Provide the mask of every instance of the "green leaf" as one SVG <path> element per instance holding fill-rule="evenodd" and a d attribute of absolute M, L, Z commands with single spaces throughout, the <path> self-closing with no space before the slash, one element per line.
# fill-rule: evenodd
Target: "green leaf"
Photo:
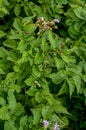
<path fill-rule="evenodd" d="M 14 116 L 15 114 L 15 116 L 19 116 L 24 113 L 24 108 L 20 102 L 19 102 L 17 103 L 16 104 Z"/>
<path fill-rule="evenodd" d="M 34 62 L 36 64 L 41 64 L 43 61 L 43 57 L 41 53 L 39 52 L 38 51 L 35 55 Z"/>
<path fill-rule="evenodd" d="M 84 9 L 81 7 L 79 7 L 75 9 L 74 12 L 75 14 L 79 19 L 86 20 L 85 18 L 86 14 L 86 9 L 84 13 Z M 84 14 L 84 15 L 83 16 L 83 14 Z"/>
<path fill-rule="evenodd" d="M 84 65 L 84 70 L 86 74 L 86 62 Z"/>
<path fill-rule="evenodd" d="M 59 114 L 59 113 L 68 114 L 69 116 L 69 113 L 66 108 L 59 104 L 57 105 L 52 106 L 52 108 L 55 112 Z"/>
<path fill-rule="evenodd" d="M 14 40 L 8 39 L 3 42 L 3 43 L 5 47 L 10 47 L 8 48 L 16 49 L 17 45 L 17 42 Z"/>
<path fill-rule="evenodd" d="M 69 69 L 69 71 L 81 76 L 82 68 L 80 65 L 75 65 L 75 66 L 71 68 L 67 68 Z"/>
<path fill-rule="evenodd" d="M 39 108 L 35 108 L 31 109 L 31 110 L 33 114 L 33 125 L 37 125 L 40 121 L 41 113 L 41 107 Z"/>
<path fill-rule="evenodd" d="M 78 21 L 74 24 L 74 29 L 78 32 L 79 32 L 81 27 L 82 27 L 83 23 L 84 22 Z"/>
<path fill-rule="evenodd" d="M 38 91 L 35 95 L 35 100 L 39 103 L 41 103 L 42 99 L 40 91 L 39 93 Z"/>
<path fill-rule="evenodd" d="M 85 74 L 81 76 L 83 81 L 86 82 L 86 74 Z"/>
<path fill-rule="evenodd" d="M 1 67 L 0 70 L 0 74 L 5 74 L 5 73 Z"/>
<path fill-rule="evenodd" d="M 30 96 L 34 96 L 36 94 L 37 90 L 36 86 L 34 85 L 35 86 L 31 86 L 26 92 L 26 94 Z"/>
<path fill-rule="evenodd" d="M 30 56 L 27 51 L 24 51 L 22 54 L 22 58 L 19 59 L 17 63 L 20 64 L 22 64 L 26 62 L 31 60 L 31 57 Z M 18 57 L 18 56 L 17 55 L 17 57 Z M 31 62 L 32 62 L 33 61 L 31 61 Z"/>
<path fill-rule="evenodd" d="M 26 31 L 30 34 L 34 32 L 35 30 L 35 24 L 28 24 L 24 25 L 24 31 Z"/>
<path fill-rule="evenodd" d="M 64 61 L 62 59 L 55 57 L 54 58 L 57 69 L 58 70 L 62 69 L 62 67 L 63 69 L 65 64 Z"/>
<path fill-rule="evenodd" d="M 0 108 L 0 119 L 3 120 L 9 120 L 10 118 L 9 112 L 8 111 L 8 107 L 6 106 L 4 106 Z"/>
<path fill-rule="evenodd" d="M 75 74 L 73 77 L 74 82 L 77 90 L 78 95 L 79 94 L 81 90 L 81 77 L 80 76 Z"/>
<path fill-rule="evenodd" d="M 59 95 L 63 95 L 63 94 L 68 92 L 68 87 L 66 83 L 67 82 L 64 82 L 61 88 L 58 93 L 58 97 Z"/>
<path fill-rule="evenodd" d="M 46 42 L 46 38 L 44 37 L 42 37 L 42 47 L 43 53 L 48 51 L 49 49 L 48 43 Z"/>
<path fill-rule="evenodd" d="M 15 77 L 15 73 L 13 72 L 11 72 L 7 74 L 6 79 L 5 78 L 6 83 L 11 82 L 12 82 L 12 79 L 13 81 Z"/>
<path fill-rule="evenodd" d="M 0 30 L 0 39 L 6 35 L 6 33 L 4 31 Z"/>
<path fill-rule="evenodd" d="M 63 56 L 61 56 L 64 62 L 65 61 L 67 63 L 71 63 L 69 62 L 74 63 L 77 61 L 72 57 L 68 56 L 67 56 L 63 54 L 61 55 Z"/>
<path fill-rule="evenodd" d="M 52 79 L 53 83 L 58 84 L 62 82 L 66 77 L 67 75 L 66 76 L 66 71 L 65 70 L 61 70 L 56 73 L 49 74 L 51 75 L 49 77 Z"/>
<path fill-rule="evenodd" d="M 11 50 L 13 51 L 8 51 L 7 54 L 8 58 L 7 56 L 7 60 L 15 62 L 17 61 L 19 56 L 17 52 L 16 54 L 16 51 Z"/>
<path fill-rule="evenodd" d="M 50 115 L 52 114 L 53 110 L 51 106 L 44 106 L 42 109 L 42 115 L 44 119 L 49 119 Z"/>
<path fill-rule="evenodd" d="M 68 31 L 70 36 L 71 37 L 75 39 L 78 39 L 76 38 L 79 34 L 79 31 L 78 33 L 74 27 L 74 23 L 70 26 L 69 27 Z"/>
<path fill-rule="evenodd" d="M 67 126 L 69 125 L 69 121 L 66 116 L 64 116 L 60 119 L 62 120 L 64 125 Z"/>
<path fill-rule="evenodd" d="M 24 81 L 26 84 L 26 85 L 31 86 L 33 83 L 35 79 L 31 76 Z"/>
<path fill-rule="evenodd" d="M 23 130 L 23 127 L 21 126 L 20 125 L 19 130 Z"/>
<path fill-rule="evenodd" d="M 86 88 L 84 88 L 83 91 L 84 96 L 86 97 Z"/>
<path fill-rule="evenodd" d="M 5 99 L 2 97 L 0 97 L 0 105 L 4 106 L 6 103 Z"/>
<path fill-rule="evenodd" d="M 48 36 L 52 49 L 55 49 L 56 47 L 56 42 L 53 36 L 53 35 L 52 31 L 49 31 L 49 35 Z"/>
<path fill-rule="evenodd" d="M 20 40 L 20 42 L 18 44 L 17 50 L 21 51 L 19 52 L 22 53 L 26 50 L 28 44 L 23 40 Z"/>
<path fill-rule="evenodd" d="M 2 0 L 0 0 L 0 7 L 2 4 Z"/>
<path fill-rule="evenodd" d="M 0 58 L 5 58 L 7 55 L 7 50 L 5 48 L 1 47 L 0 48 Z"/>
<path fill-rule="evenodd" d="M 68 2 L 68 0 L 58 0 L 58 2 L 57 0 L 58 4 L 62 4 L 66 5 Z"/>
<path fill-rule="evenodd" d="M 36 77 L 40 77 L 41 75 L 41 73 L 37 65 L 36 67 L 35 64 L 32 68 L 32 74 Z"/>
<path fill-rule="evenodd" d="M 52 95 L 50 94 L 45 95 L 47 94 L 45 94 L 43 98 L 47 100 L 50 105 L 53 105 L 54 99 Z"/>
<path fill-rule="evenodd" d="M 16 128 L 14 123 L 16 123 L 11 119 L 7 121 L 6 121 L 4 125 L 4 130 L 17 130 L 17 128 Z"/>
<path fill-rule="evenodd" d="M 21 12 L 21 5 L 20 4 L 16 4 L 14 8 L 14 12 L 16 16 L 19 16 Z"/>
<path fill-rule="evenodd" d="M 74 82 L 72 78 L 68 78 L 67 80 L 68 86 L 69 84 L 69 88 L 70 98 L 75 90 L 75 86 Z"/>
<path fill-rule="evenodd" d="M 9 106 L 8 106 L 11 112 L 14 113 L 14 111 L 16 107 L 16 99 L 14 95 L 14 90 L 10 89 L 8 92 L 8 100 Z"/>
<path fill-rule="evenodd" d="M 25 127 L 27 123 L 28 120 L 26 119 L 28 119 L 26 114 L 25 116 L 23 116 L 20 120 L 20 126 Z"/>
<path fill-rule="evenodd" d="M 4 7 L 0 7 L 0 12 L 4 14 L 9 14 L 8 10 Z"/>
<path fill-rule="evenodd" d="M 15 18 L 13 25 L 13 26 L 17 31 L 21 33 L 22 31 L 22 27 L 21 20 L 17 18 Z"/>
<path fill-rule="evenodd" d="M 23 22 L 24 25 L 26 25 L 30 23 L 35 16 L 27 16 L 29 17 L 24 17 L 22 22 Z"/>

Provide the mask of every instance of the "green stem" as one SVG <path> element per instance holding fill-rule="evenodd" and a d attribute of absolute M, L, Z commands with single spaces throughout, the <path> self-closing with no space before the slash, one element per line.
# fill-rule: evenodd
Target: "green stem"
<path fill-rule="evenodd" d="M 44 126 L 44 130 L 47 130 L 46 126 L 45 128 Z"/>

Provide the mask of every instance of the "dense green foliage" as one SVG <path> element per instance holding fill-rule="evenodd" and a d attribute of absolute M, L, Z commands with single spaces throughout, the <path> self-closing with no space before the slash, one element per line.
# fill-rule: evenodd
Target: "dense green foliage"
<path fill-rule="evenodd" d="M 52 123 L 48 126 L 52 129 L 53 125 L 57 122 L 62 130 L 77 130 L 86 129 L 86 118 L 85 114 L 86 102 L 86 0 L 0 0 L 0 130 L 43 130 L 43 120 L 48 120 Z M 55 19 L 57 19 L 61 22 L 56 23 L 52 26 L 48 25 Z M 42 22 L 40 19 L 41 17 L 44 18 Z M 36 25 L 38 19 L 40 22 Z"/>

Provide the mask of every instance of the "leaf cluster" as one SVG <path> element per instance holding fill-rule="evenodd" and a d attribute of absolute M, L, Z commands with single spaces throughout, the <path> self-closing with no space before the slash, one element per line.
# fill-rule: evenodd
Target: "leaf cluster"
<path fill-rule="evenodd" d="M 43 130 L 43 120 L 48 120 L 53 123 L 50 126 L 51 130 L 56 121 L 58 123 L 61 129 L 72 129 L 72 126 L 75 130 L 86 128 L 86 123 L 84 115 L 85 111 L 86 101 L 86 47 L 85 43 L 86 41 L 86 4 L 85 0 L 48 0 L 31 0 L 1 0 L 0 3 L 0 58 L 0 128 L 7 130 Z M 43 28 L 36 28 L 36 21 L 42 16 L 48 24 L 55 19 L 59 19 L 60 23 L 55 23 L 55 28 L 50 29 L 40 30 Z M 84 120 L 78 124 L 79 119 Z M 83 114 L 83 116 L 80 116 L 79 113 Z M 42 33 L 37 33 L 40 31 Z"/>

